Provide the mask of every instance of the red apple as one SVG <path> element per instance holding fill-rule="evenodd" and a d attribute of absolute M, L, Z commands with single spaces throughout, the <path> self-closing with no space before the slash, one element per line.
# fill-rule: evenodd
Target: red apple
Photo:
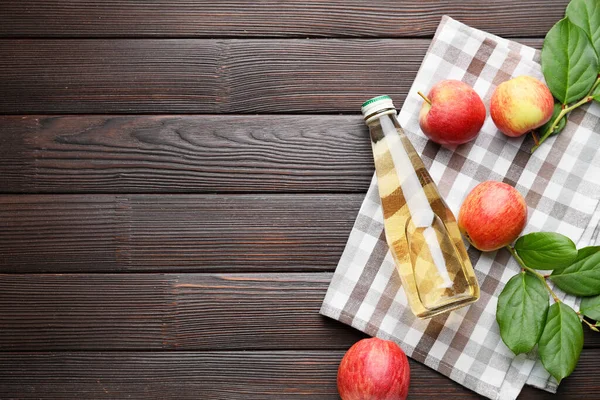
<path fill-rule="evenodd" d="M 540 81 L 530 76 L 520 76 L 499 84 L 492 96 L 490 106 L 490 114 L 495 124 L 501 132 L 510 137 L 518 137 L 545 124 L 552 117 L 554 106 L 554 99 L 548 87 Z"/>
<path fill-rule="evenodd" d="M 525 226 L 527 218 L 527 205 L 521 194 L 513 187 L 505 183 L 494 181 L 486 181 L 476 186 L 467 196 L 463 202 L 459 211 L 458 222 L 459 229 L 472 245 L 483 251 L 493 251 L 512 243 L 519 235 Z"/>
<path fill-rule="evenodd" d="M 407 357 L 400 347 L 395 342 L 374 338 L 361 340 L 353 345 L 344 356 L 338 369 L 337 382 L 338 390 L 342 400 L 405 400 L 408 394 L 410 379 L 410 371 Z"/>
<path fill-rule="evenodd" d="M 422 130 L 432 141 L 444 145 L 457 145 L 465 143 L 475 138 L 483 125 L 486 117 L 486 110 L 483 102 L 478 94 L 466 83 L 455 80 L 443 80 L 433 86 L 427 97 L 418 92 L 425 100 L 419 113 L 419 123 Z"/>

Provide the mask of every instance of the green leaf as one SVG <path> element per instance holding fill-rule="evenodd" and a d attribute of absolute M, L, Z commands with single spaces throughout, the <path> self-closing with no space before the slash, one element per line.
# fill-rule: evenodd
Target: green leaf
<path fill-rule="evenodd" d="M 567 7 L 566 11 L 566 15 L 571 22 L 581 28 L 588 36 L 600 61 L 600 0 L 572 0 Z M 600 86 L 599 84 L 591 94 L 595 101 L 600 102 Z"/>
<path fill-rule="evenodd" d="M 594 296 L 600 294 L 600 246 L 581 248 L 573 264 L 563 269 L 553 271 L 550 278 L 558 287 L 567 293 L 579 296 Z"/>
<path fill-rule="evenodd" d="M 559 103 L 555 103 L 554 106 L 553 114 L 550 120 L 543 125 L 537 131 L 541 134 L 545 133 L 547 129 L 551 126 L 562 110 L 562 105 Z M 558 122 L 550 136 L 557 134 L 564 129 L 565 125 L 566 127 L 567 117 L 565 116 Z"/>
<path fill-rule="evenodd" d="M 600 83 L 594 90 L 591 94 L 595 101 L 596 101 L 600 102 Z M 599 80 L 600 78 L 600 73 L 599 75 Z"/>
<path fill-rule="evenodd" d="M 542 69 L 546 82 L 552 93 L 562 104 L 568 104 L 581 99 L 588 93 L 595 81 L 598 74 L 598 57 L 587 34 L 580 28 L 565 17 L 555 24 L 546 35 L 543 46 L 541 58 L 542 62 Z"/>
<path fill-rule="evenodd" d="M 516 354 L 525 353 L 531 351 L 541 336 L 549 306 L 549 295 L 543 283 L 537 278 L 524 272 L 522 272 L 510 279 L 499 296 L 497 307 L 497 321 L 499 325 L 502 339 L 507 346 Z"/>
<path fill-rule="evenodd" d="M 535 232 L 520 237 L 515 244 L 515 249 L 517 253 L 526 265 L 531 268 L 546 270 L 562 268 L 570 265 L 575 259 L 577 255 L 577 250 L 575 244 L 567 237 L 558 233 L 546 232 Z"/>
<path fill-rule="evenodd" d="M 580 319 L 573 309 L 563 303 L 554 303 L 549 309 L 546 322 L 545 327 L 539 341 L 538 350 L 542 363 L 547 371 L 559 382 L 564 378 L 570 375 L 574 369 L 578 361 L 583 345 L 583 330 Z"/>
<path fill-rule="evenodd" d="M 568 19 L 583 30 L 591 40 L 595 49 L 596 53 L 600 55 L 600 1 L 596 0 L 572 0 L 567 7 L 566 12 Z"/>
<path fill-rule="evenodd" d="M 586 297 L 582 299 L 580 306 L 580 312 L 586 316 L 597 321 L 600 321 L 600 295 L 598 296 L 590 297 Z"/>

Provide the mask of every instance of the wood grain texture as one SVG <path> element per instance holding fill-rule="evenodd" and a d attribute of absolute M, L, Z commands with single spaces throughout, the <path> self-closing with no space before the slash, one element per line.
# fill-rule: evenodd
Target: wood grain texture
<path fill-rule="evenodd" d="M 185 115 L 155 116 L 0 116 L 0 193 L 136 193 L 267 192 L 366 192 L 374 171 L 371 148 L 367 128 L 360 116 L 288 116 L 191 116 Z"/>
<path fill-rule="evenodd" d="M 568 0 L 506 0 L 490 2 L 475 0 L 410 0 L 399 2 L 384 0 L 371 1 L 368 5 L 358 0 L 319 0 L 303 1 L 295 0 L 283 2 L 272 0 L 256 2 L 229 0 L 214 3 L 199 1 L 177 0 L 173 1 L 163 0 L 142 3 L 129 0 L 106 1 L 74 0 L 67 2 L 56 0 L 32 0 L 24 4 L 18 0 L 3 0 L 0 4 L 0 36 L 75 37 L 183 37 L 247 37 L 258 36 L 281 37 L 330 37 L 377 36 L 392 37 L 433 35 L 442 15 L 447 14 L 463 22 L 499 35 L 543 36 L 557 20 L 563 17 Z"/>
<path fill-rule="evenodd" d="M 337 400 L 336 377 L 338 366 L 344 351 L 265 351 L 261 352 L 179 352 L 157 353 L 124 352 L 114 353 L 91 352 L 77 353 L 0 353 L 0 397 L 26 399 L 35 398 L 70 399 L 75 398 L 196 399 L 200 396 L 204 399 L 279 399 L 286 398 Z M 526 386 L 518 399 L 524 400 L 557 399 L 593 399 L 600 389 L 596 370 L 600 349 L 584 351 L 575 372 L 562 382 L 556 395 Z M 481 397 L 425 366 L 410 360 L 411 376 L 410 399 L 483 399 Z"/>
<path fill-rule="evenodd" d="M 333 273 L 272 273 L 268 274 L 90 274 L 0 275 L 0 351 L 99 350 L 244 350 L 277 349 L 346 349 L 363 336 L 359 331 L 318 314 Z M 600 347 L 600 335 L 594 334 L 586 328 L 585 349 Z"/>
<path fill-rule="evenodd" d="M 367 5 L 357 0 L 224 1 L 155 0 L 143 2 L 128 0 L 2 0 L 0 10 L 0 114 L 17 114 L 0 118 L 0 192 L 26 195 L 0 195 L 0 398 L 279 399 L 283 398 L 338 399 L 334 377 L 343 352 L 363 334 L 317 313 L 372 174 L 371 155 L 358 107 L 367 97 L 389 93 L 400 108 L 443 13 L 468 24 L 540 48 L 543 35 L 563 15 L 567 0 L 503 0 L 496 2 L 445 0 L 376 1 Z M 596 375 L 600 338 L 586 330 L 586 346 L 575 374 L 560 385 L 559 398 L 593 398 L 600 390 Z M 411 398 L 475 399 L 480 397 L 413 360 Z M 522 399 L 549 399 L 557 397 L 526 387 Z M 281 115 L 354 113 L 353 116 Z M 60 116 L 24 114 L 89 114 Z M 240 194 L 269 191 L 270 195 Z"/>
<path fill-rule="evenodd" d="M 30 112 L 35 110 L 53 112 L 61 110 L 67 112 L 165 112 L 170 108 L 187 108 L 188 112 L 213 112 L 219 108 L 217 94 L 220 90 L 219 63 L 219 50 L 221 46 L 218 41 L 190 40 L 0 40 L 0 74 L 3 78 L 0 82 L 0 113 Z"/>
<path fill-rule="evenodd" d="M 307 351 L 280 351 L 276 352 L 229 352 L 119 353 L 40 353 L 36 354 L 0 353 L 0 398 L 38 398 L 42 392 L 48 398 L 84 398 L 195 399 L 305 399 L 338 399 L 336 384 L 337 367 L 343 355 L 342 351 L 323 352 Z M 455 399 L 474 399 L 478 397 L 450 380 L 420 364 L 410 361 L 412 383 L 411 398 L 431 398 L 434 389 L 454 395 Z"/>
<path fill-rule="evenodd" d="M 426 39 L 388 39 L 258 40 L 160 39 L 135 40 L 131 39 L 99 40 L 5 40 L 0 40 L 0 94 L 0 114 L 47 113 L 330 113 L 348 112 L 359 113 L 360 104 L 370 97 L 383 93 L 391 95 L 397 107 L 401 106 L 430 42 Z M 535 39 L 535 44 L 541 47 L 542 39 Z"/>
<path fill-rule="evenodd" d="M 4 195 L 0 199 L 0 272 L 31 272 L 172 271 L 268 271 L 274 268 L 290 271 L 315 271 L 332 270 L 337 264 L 357 214 L 364 195 L 358 194 L 298 195 Z"/>
<path fill-rule="evenodd" d="M 0 275 L 0 351 L 17 350 L 40 351 L 55 350 L 156 350 L 161 349 L 198 350 L 301 349 L 345 349 L 364 336 L 358 331 L 323 316 L 318 313 L 331 278 L 331 273 L 284 274 L 75 274 L 53 275 Z"/>

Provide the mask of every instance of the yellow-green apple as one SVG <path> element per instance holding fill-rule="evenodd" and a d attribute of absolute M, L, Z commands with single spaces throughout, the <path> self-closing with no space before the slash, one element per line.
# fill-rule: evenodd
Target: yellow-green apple
<path fill-rule="evenodd" d="M 554 99 L 548 87 L 542 82 L 530 76 L 522 75 L 504 82 L 497 86 L 492 96 L 490 106 L 490 114 L 495 124 L 501 132 L 510 137 L 518 137 L 543 125 L 552 117 L 554 105 Z"/>
<path fill-rule="evenodd" d="M 343 400 L 403 400 L 407 398 L 410 381 L 410 370 L 407 357 L 400 347 L 394 342 L 377 338 L 371 338 L 361 340 L 353 345 L 343 357 L 338 369 L 337 381 L 338 391 Z"/>
<path fill-rule="evenodd" d="M 459 211 L 458 224 L 460 230 L 470 243 L 478 249 L 484 251 L 493 251 L 512 243 L 519 235 L 525 226 L 527 219 L 527 205 L 521 194 L 513 187 L 502 182 L 494 181 L 486 181 L 476 186 L 465 198 Z"/>
<path fill-rule="evenodd" d="M 468 142 L 476 137 L 485 121 L 486 111 L 484 103 L 472 87 L 465 83 L 457 80 L 443 80 L 434 85 L 426 97 L 420 92 L 421 97 L 425 100 L 419 114 L 419 124 L 422 130 L 432 141 L 444 145 L 458 145 Z"/>

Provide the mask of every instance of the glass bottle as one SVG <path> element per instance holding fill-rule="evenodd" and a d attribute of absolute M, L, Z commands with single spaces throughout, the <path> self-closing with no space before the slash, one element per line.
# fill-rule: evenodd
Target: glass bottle
<path fill-rule="evenodd" d="M 403 131 L 396 117 L 396 110 L 390 97 L 379 96 L 366 101 L 361 108 L 365 121 L 369 128 L 376 171 L 383 212 L 386 239 L 394 259 L 412 312 L 419 318 L 428 318 L 475 302 L 479 297 L 479 286 L 454 216 L 442 197 L 418 154 Z"/>

